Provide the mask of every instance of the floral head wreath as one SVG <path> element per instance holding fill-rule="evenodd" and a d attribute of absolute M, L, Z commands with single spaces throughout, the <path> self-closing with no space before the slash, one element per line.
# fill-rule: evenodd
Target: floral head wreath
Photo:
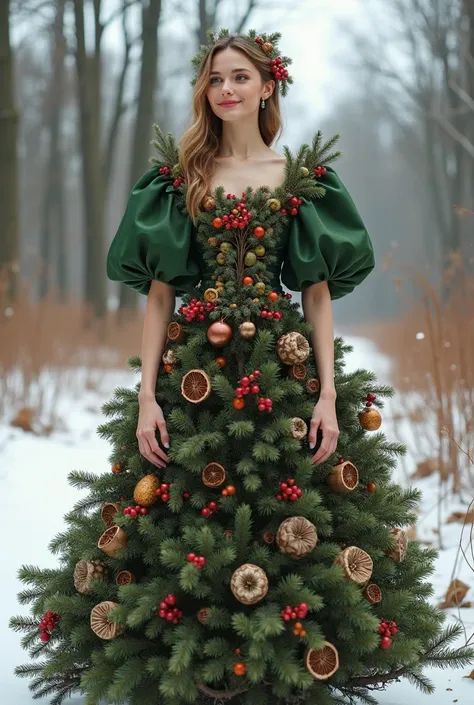
<path fill-rule="evenodd" d="M 263 53 L 270 58 L 271 69 L 282 96 L 285 97 L 288 90 L 288 85 L 293 83 L 293 79 L 289 74 L 287 68 L 292 62 L 291 58 L 279 55 L 278 46 L 278 41 L 281 37 L 281 33 L 277 32 L 268 35 L 263 33 L 257 34 L 255 30 L 249 30 L 246 35 L 242 34 L 236 35 L 245 38 L 251 43 L 255 43 L 259 45 Z M 190 83 L 193 87 L 196 82 L 204 59 L 210 47 L 214 46 L 220 39 L 230 36 L 229 30 L 223 28 L 217 31 L 212 29 L 207 30 L 206 34 L 208 41 L 208 45 L 201 45 L 199 50 L 192 59 L 194 71 L 194 76 Z"/>

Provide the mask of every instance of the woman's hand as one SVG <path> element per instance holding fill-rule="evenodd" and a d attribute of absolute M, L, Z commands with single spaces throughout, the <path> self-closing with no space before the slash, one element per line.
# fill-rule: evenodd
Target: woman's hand
<path fill-rule="evenodd" d="M 318 465 L 327 460 L 336 450 L 339 435 L 339 431 L 335 408 L 335 398 L 320 398 L 318 402 L 314 407 L 308 437 L 310 448 L 314 448 L 316 441 L 318 429 L 321 429 L 323 436 L 321 444 L 318 450 L 312 458 L 314 464 Z"/>
<path fill-rule="evenodd" d="M 142 455 L 153 464 L 158 467 L 165 467 L 169 459 L 164 450 L 159 447 L 156 437 L 156 428 L 160 433 L 162 446 L 169 447 L 169 438 L 162 409 L 154 399 L 139 400 L 139 417 L 136 435 L 138 440 L 139 450 Z"/>

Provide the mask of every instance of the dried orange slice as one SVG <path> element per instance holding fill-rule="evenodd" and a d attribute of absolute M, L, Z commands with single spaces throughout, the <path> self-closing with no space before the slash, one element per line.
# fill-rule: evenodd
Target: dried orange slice
<path fill-rule="evenodd" d="M 382 599 L 382 592 L 380 587 L 373 583 L 369 583 L 364 589 L 363 593 L 365 598 L 372 604 L 378 604 Z"/>
<path fill-rule="evenodd" d="M 309 673 L 317 680 L 327 680 L 339 669 L 339 658 L 337 650 L 331 643 L 325 641 L 324 646 L 320 649 L 316 649 L 308 648 L 305 654 L 305 666 Z"/>
<path fill-rule="evenodd" d="M 127 585 L 131 584 L 135 582 L 135 577 L 130 571 L 126 570 L 120 570 L 116 576 L 115 582 L 119 586 Z"/>
<path fill-rule="evenodd" d="M 345 461 L 335 466 L 329 475 L 327 481 L 333 491 L 343 493 L 351 492 L 358 486 L 359 480 L 359 476 L 357 468 L 350 461 Z"/>
<path fill-rule="evenodd" d="M 199 403 L 207 399 L 211 392 L 211 379 L 204 370 L 194 369 L 186 373 L 183 377 L 181 387 L 181 391 L 184 398 L 191 403 Z"/>
<path fill-rule="evenodd" d="M 182 325 L 177 322 L 170 322 L 168 326 L 167 334 L 168 338 L 171 342 L 180 342 L 184 339 L 185 335 L 184 329 L 183 329 Z"/>
<path fill-rule="evenodd" d="M 201 475 L 202 480 L 204 484 L 208 487 L 216 487 L 221 486 L 225 482 L 226 478 L 226 472 L 224 468 L 220 463 L 214 462 L 209 462 L 204 468 Z"/>
<path fill-rule="evenodd" d="M 334 563 L 340 565 L 344 572 L 345 577 L 359 584 L 366 583 L 371 577 L 373 569 L 373 561 L 369 554 L 355 546 L 349 546 L 340 553 L 336 558 Z"/>
<path fill-rule="evenodd" d="M 106 525 L 110 527 L 114 524 L 115 515 L 120 512 L 120 504 L 112 502 L 107 502 L 102 506 L 101 513 L 101 517 Z"/>

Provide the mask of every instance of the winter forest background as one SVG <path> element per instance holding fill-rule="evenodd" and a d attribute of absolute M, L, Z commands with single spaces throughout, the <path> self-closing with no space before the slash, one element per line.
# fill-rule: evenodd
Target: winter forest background
<path fill-rule="evenodd" d="M 336 167 L 366 221 L 376 249 L 377 269 L 359 289 L 334 305 L 337 331 L 354 341 L 356 366 L 373 368 L 398 391 L 384 415 L 384 431 L 409 446 L 399 481 L 420 483 L 425 493 L 418 536 L 442 549 L 436 584 L 440 600 L 454 577 L 473 583 L 474 465 L 474 0 L 243 0 L 237 4 L 227 0 L 1 0 L 0 5 L 0 441 L 0 479 L 10 503 L 4 527 L 18 520 L 16 510 L 23 487 L 19 478 L 36 458 L 47 482 L 42 500 L 49 507 L 48 520 L 31 560 L 58 528 L 71 500 L 65 478 L 73 459 L 60 453 L 69 445 L 81 453 L 95 447 L 94 428 L 100 421 L 100 405 L 123 370 L 128 355 L 137 354 L 144 298 L 105 279 L 105 253 L 123 212 L 130 187 L 149 166 L 153 122 L 179 138 L 190 122 L 191 60 L 210 26 L 282 32 L 281 51 L 294 59 L 290 70 L 295 81 L 283 103 L 284 133 L 274 148 L 295 150 L 319 128 L 326 137 L 340 132 L 343 156 Z M 14 612 L 15 572 L 28 550 L 8 555 L 7 604 Z M 474 631 L 473 609 L 453 607 L 452 618 L 465 621 L 467 641 Z M 79 456 L 102 472 L 108 452 L 102 443 L 96 455 Z M 18 640 L 6 630 L 7 613 L 2 614 L 0 631 L 16 650 Z M 0 678 L 14 681 L 10 670 Z"/>

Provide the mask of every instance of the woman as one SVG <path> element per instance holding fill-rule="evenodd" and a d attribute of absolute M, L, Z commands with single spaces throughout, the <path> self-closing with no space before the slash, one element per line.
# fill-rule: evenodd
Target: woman
<path fill-rule="evenodd" d="M 273 191 L 284 185 L 287 159 L 273 150 L 271 145 L 281 129 L 278 82 L 285 85 L 289 77 L 276 79 L 271 56 L 261 49 L 262 44 L 245 38 L 224 35 L 202 56 L 193 97 L 194 122 L 180 142 L 179 164 L 187 186 L 186 209 L 194 226 L 201 202 L 221 184 L 226 194 L 236 194 L 265 185 Z M 311 450 L 315 447 L 319 429 L 323 438 L 313 457 L 314 464 L 322 464 L 335 452 L 339 433 L 335 404 L 332 299 L 348 293 L 368 275 L 374 266 L 374 255 L 370 239 L 349 195 L 334 172 L 324 169 L 326 173 L 321 182 L 327 192 L 320 209 L 305 201 L 300 225 L 295 223 L 286 248 L 279 248 L 283 266 L 282 280 L 291 290 L 302 291 L 302 304 L 305 320 L 312 325 L 312 343 L 321 389 L 311 417 L 308 439 Z M 174 254 L 171 249 L 178 217 L 175 212 L 168 223 L 159 220 L 161 213 L 173 208 L 171 195 L 160 199 L 159 183 L 163 180 L 156 167 L 142 177 L 132 192 L 128 208 L 108 255 L 108 274 L 111 279 L 122 281 L 148 294 L 142 346 L 142 374 L 137 435 L 140 451 L 144 457 L 158 467 L 164 467 L 169 460 L 165 451 L 170 441 L 162 408 L 156 403 L 155 390 L 159 361 L 165 346 L 167 327 L 175 308 L 175 290 L 197 282 L 203 266 L 198 251 L 192 259 L 193 231 L 189 223 L 185 226 L 188 240 L 181 235 Z M 136 263 L 138 271 L 133 279 L 129 275 L 137 256 L 142 259 Z M 271 283 L 273 290 L 282 291 L 276 276 Z M 158 261 L 152 261 L 147 248 L 153 248 Z M 156 438 L 156 428 L 159 433 L 162 448 Z M 137 237 L 141 240 L 137 254 Z M 141 220 L 145 211 L 148 220 Z"/>
<path fill-rule="evenodd" d="M 42 663 L 18 667 L 18 675 L 31 675 L 34 693 L 56 694 L 55 703 L 76 691 L 87 694 L 87 703 L 127 702 L 131 705 L 210 703 L 301 705 L 372 699 L 368 691 L 405 675 L 429 692 L 420 665 L 466 664 L 474 655 L 468 648 L 453 652 L 445 646 L 462 630 L 453 627 L 440 635 L 441 613 L 426 601 L 432 587 L 421 580 L 431 573 L 434 553 L 412 541 L 408 549 L 402 526 L 412 523 L 416 491 L 404 491 L 389 479 L 399 447 L 363 432 L 380 426 L 371 374 L 344 375 L 340 340 L 334 350 L 331 300 L 351 292 L 374 268 L 373 249 L 353 202 L 329 165 L 333 140 L 322 146 L 319 133 L 294 156 L 286 149 L 284 158 L 270 148 L 281 124 L 278 102 L 291 81 L 286 68 L 290 61 L 275 51 L 279 35 L 231 37 L 224 31 L 195 57 L 194 121 L 177 150 L 173 138 L 157 131 L 157 145 L 163 158 L 137 182 L 108 256 L 108 275 L 147 295 L 140 392 L 120 389 L 103 410 L 110 418 L 98 431 L 113 443 L 112 476 L 73 471 L 70 483 L 90 490 L 65 517 L 68 527 L 50 545 L 62 557 L 58 569 L 44 571 L 24 565 L 20 578 L 28 585 L 20 600 L 34 602 L 34 619 L 14 618 L 11 627 L 27 632 L 23 643 Z M 291 290 L 302 291 L 304 318 L 280 285 L 280 280 Z M 311 455 L 301 443 L 307 435 L 312 449 L 320 436 L 320 447 Z M 175 292 L 184 295 L 184 304 L 175 312 Z M 339 452 L 346 457 L 335 460 L 340 422 Z M 366 410 L 358 414 L 365 394 Z"/>

